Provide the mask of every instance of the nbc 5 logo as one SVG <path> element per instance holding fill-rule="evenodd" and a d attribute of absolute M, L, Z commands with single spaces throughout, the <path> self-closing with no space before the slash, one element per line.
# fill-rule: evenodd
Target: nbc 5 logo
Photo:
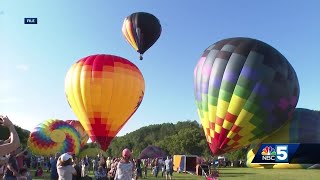
<path fill-rule="evenodd" d="M 276 157 L 275 162 L 288 162 L 288 145 L 276 145 L 275 148 L 276 146 L 275 150 L 276 148 Z"/>

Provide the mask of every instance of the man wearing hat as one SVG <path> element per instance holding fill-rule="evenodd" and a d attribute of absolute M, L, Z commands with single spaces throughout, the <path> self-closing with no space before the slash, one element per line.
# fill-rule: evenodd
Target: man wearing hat
<path fill-rule="evenodd" d="M 76 170 L 73 166 L 73 161 L 72 156 L 68 153 L 64 153 L 59 157 L 57 165 L 57 171 L 59 176 L 59 180 L 72 180 L 73 176 L 73 175 L 77 175 L 77 171 Z"/>

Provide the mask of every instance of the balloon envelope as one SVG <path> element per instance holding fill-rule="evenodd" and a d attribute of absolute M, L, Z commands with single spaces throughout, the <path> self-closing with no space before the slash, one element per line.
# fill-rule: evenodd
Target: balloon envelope
<path fill-rule="evenodd" d="M 122 28 L 122 32 L 125 38 L 134 49 L 141 54 L 140 58 L 142 61 L 142 54 L 150 48 L 157 40 L 160 37 L 162 29 L 159 20 L 153 15 L 149 13 L 143 12 L 137 12 L 132 14 L 125 18 Z"/>
<path fill-rule="evenodd" d="M 124 58 L 112 55 L 102 55 L 94 55 L 83 58 L 74 64 L 69 70 L 66 76 L 65 83 L 65 90 L 68 102 L 84 128 L 89 135 L 91 140 L 100 144 L 102 149 L 106 150 L 112 140 L 137 109 L 142 101 L 145 87 L 143 77 L 139 69 L 132 63 Z"/>
<path fill-rule="evenodd" d="M 194 86 L 198 113 L 208 142 L 212 152 L 216 155 L 222 154 L 250 144 L 255 141 L 260 141 L 282 126 L 291 117 L 299 98 L 299 86 L 297 77 L 295 71 L 283 55 L 271 46 L 258 40 L 247 38 L 232 38 L 222 40 L 208 47 L 204 52 L 196 66 L 194 72 Z"/>
<path fill-rule="evenodd" d="M 260 143 L 320 143 L 320 111 L 315 111 L 301 108 L 297 108 L 294 113 L 293 119 L 288 122 L 281 128 Z M 280 169 L 284 168 L 288 169 L 297 168 L 320 168 L 320 164 L 272 164 L 268 165 L 260 164 L 251 164 L 252 161 L 260 146 L 260 144 L 256 145 L 252 145 L 249 150 L 247 156 L 247 166 L 255 168 L 273 168 Z M 303 154 L 298 157 L 303 158 Z"/>
<path fill-rule="evenodd" d="M 81 148 L 85 146 L 85 145 L 89 139 L 89 135 L 88 135 L 83 127 L 80 122 L 81 121 L 73 120 L 66 120 L 66 122 L 73 126 L 78 132 L 80 134 L 81 144 Z"/>
<path fill-rule="evenodd" d="M 48 156 L 56 154 L 58 152 L 62 153 L 71 152 L 78 155 L 80 148 L 80 136 L 76 129 L 65 121 L 53 119 L 49 119 L 38 125 L 31 131 L 28 141 L 28 145 L 30 150 L 33 154 L 38 155 Z"/>

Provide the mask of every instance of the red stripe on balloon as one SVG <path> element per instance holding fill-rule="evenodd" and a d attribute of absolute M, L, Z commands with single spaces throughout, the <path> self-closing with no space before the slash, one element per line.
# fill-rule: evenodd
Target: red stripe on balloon
<path fill-rule="evenodd" d="M 236 120 L 238 116 L 232 114 L 228 112 L 227 113 L 225 119 L 226 120 L 232 123 L 234 123 Z"/>

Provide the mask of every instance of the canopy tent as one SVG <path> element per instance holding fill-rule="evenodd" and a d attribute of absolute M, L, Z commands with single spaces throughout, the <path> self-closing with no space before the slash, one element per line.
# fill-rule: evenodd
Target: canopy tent
<path fill-rule="evenodd" d="M 167 156 L 167 155 L 168 154 L 159 147 L 150 145 L 144 149 L 141 153 L 139 157 L 139 159 L 156 158 L 163 158 Z"/>

